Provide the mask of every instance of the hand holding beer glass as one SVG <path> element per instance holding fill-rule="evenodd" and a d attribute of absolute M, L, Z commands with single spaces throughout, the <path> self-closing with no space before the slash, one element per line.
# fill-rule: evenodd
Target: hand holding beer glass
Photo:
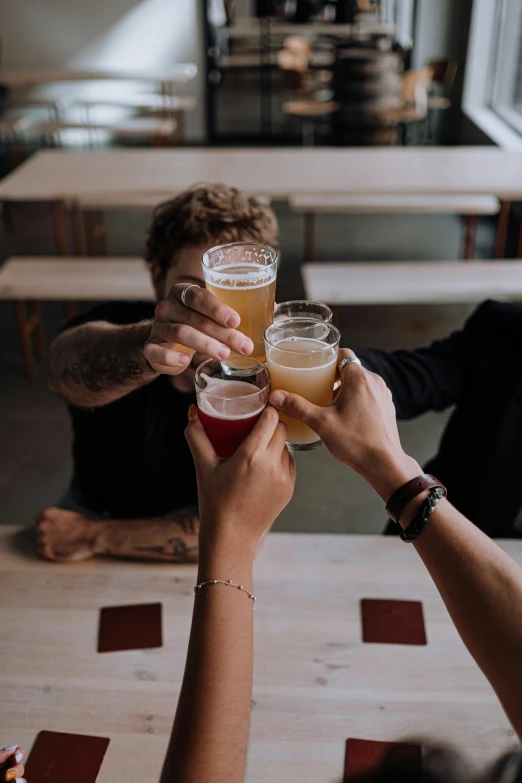
<path fill-rule="evenodd" d="M 274 249 L 266 245 L 251 243 L 233 243 L 212 248 L 203 256 L 202 263 L 207 290 L 238 313 L 241 320 L 239 329 L 254 342 L 253 357 L 259 361 L 265 361 L 264 332 L 274 319 L 275 290 L 277 271 L 277 254 Z M 230 367 L 246 367 L 248 360 L 234 352 L 226 361 Z"/>
<path fill-rule="evenodd" d="M 340 337 L 339 331 L 331 323 L 301 318 L 277 321 L 267 329 L 265 336 L 265 344 L 268 368 L 270 372 L 272 391 L 282 390 L 298 394 L 316 405 L 327 406 L 332 402 Z M 288 424 L 288 446 L 296 450 L 312 450 L 321 444 L 321 439 L 306 425 L 281 413 L 281 419 Z"/>

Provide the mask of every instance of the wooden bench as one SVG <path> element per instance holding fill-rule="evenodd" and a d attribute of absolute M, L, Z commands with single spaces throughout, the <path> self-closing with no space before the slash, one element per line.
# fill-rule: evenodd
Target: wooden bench
<path fill-rule="evenodd" d="M 45 337 L 40 305 L 41 301 L 65 301 L 144 300 L 151 301 L 155 298 L 149 274 L 144 261 L 139 258 L 117 258 L 39 257 L 12 257 L 0 269 L 0 299 L 14 301 L 24 363 L 28 376 L 32 378 L 37 374 L 32 339 L 34 333 L 36 352 L 39 357 L 46 355 Z M 29 306 L 30 316 L 26 313 Z"/>
<path fill-rule="evenodd" d="M 496 197 L 488 195 L 471 195 L 447 194 L 433 195 L 411 194 L 363 194 L 357 195 L 326 194 L 322 195 L 294 195 L 289 198 L 290 209 L 297 213 L 303 213 L 305 218 L 304 261 L 311 262 L 315 260 L 315 217 L 316 213 L 345 214 L 455 214 L 465 217 L 465 232 L 463 258 L 470 259 L 475 256 L 476 235 L 478 216 L 498 214 L 500 207 L 500 202 Z"/>
<path fill-rule="evenodd" d="M 474 261 L 464 264 L 456 262 L 377 262 L 321 263 L 303 264 L 302 271 L 306 299 L 328 303 L 334 310 L 342 305 L 363 305 L 476 303 L 488 298 L 507 300 L 522 300 L 522 261 Z"/>

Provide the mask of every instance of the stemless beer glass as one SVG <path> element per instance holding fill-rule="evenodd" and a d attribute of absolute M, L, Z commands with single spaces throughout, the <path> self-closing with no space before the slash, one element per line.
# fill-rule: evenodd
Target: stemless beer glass
<path fill-rule="evenodd" d="M 267 404 L 270 388 L 270 377 L 265 365 L 252 361 L 249 367 L 234 369 L 210 358 L 196 369 L 195 384 L 199 415 L 201 422 L 219 458 L 230 458 L 253 428 Z"/>
<path fill-rule="evenodd" d="M 268 367 L 270 372 L 272 390 L 279 389 L 299 394 L 316 405 L 327 406 L 332 402 L 340 335 L 339 331 L 328 323 L 303 318 L 276 322 L 268 328 L 265 335 L 265 343 Z M 321 445 L 321 439 L 306 425 L 281 413 L 281 419 L 288 424 L 288 446 L 296 450 L 310 450 Z"/>
<path fill-rule="evenodd" d="M 254 342 L 252 357 L 259 361 L 265 361 L 264 332 L 273 321 L 278 257 L 276 251 L 267 245 L 251 243 L 233 243 L 212 248 L 203 255 L 202 264 L 207 289 L 219 299 L 237 311 L 241 319 L 239 329 Z M 246 367 L 251 360 L 233 353 L 226 362 L 231 367 Z"/>
<path fill-rule="evenodd" d="M 332 320 L 333 314 L 331 309 L 327 305 L 323 303 L 305 300 L 295 300 L 281 303 L 277 305 L 274 317 L 274 322 L 291 319 L 303 318 L 311 320 L 323 321 L 329 324 Z"/>

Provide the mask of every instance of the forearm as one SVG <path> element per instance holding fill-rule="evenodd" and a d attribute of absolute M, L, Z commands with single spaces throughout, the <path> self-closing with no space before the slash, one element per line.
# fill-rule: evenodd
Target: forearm
<path fill-rule="evenodd" d="M 522 656 L 522 568 L 447 501 L 443 499 L 437 506 L 428 523 L 413 544 L 430 574 L 463 641 L 496 692 L 518 735 L 522 738 L 522 679 L 520 675 Z M 386 503 L 395 489 L 421 472 L 415 462 L 401 456 L 400 460 L 380 474 L 380 480 L 372 476 L 370 482 Z M 400 521 L 403 527 L 407 527 L 428 493 L 424 493 L 408 505 Z"/>
<path fill-rule="evenodd" d="M 446 501 L 441 501 L 428 524 L 415 543 L 415 547 L 428 570 L 464 643 L 494 688 L 518 736 L 522 739 L 522 680 L 520 673 L 522 658 L 522 568 L 491 540 Z"/>
<path fill-rule="evenodd" d="M 101 321 L 85 324 L 64 332 L 57 337 L 51 347 L 49 381 L 50 388 L 72 405 L 83 407 L 93 407 L 105 405 L 154 380 L 158 376 L 143 356 L 143 348 L 150 333 L 151 321 L 144 321 L 134 325 L 120 326 Z"/>
<path fill-rule="evenodd" d="M 218 584 L 208 586 L 197 591 L 185 671 L 172 734 L 160 783 L 244 783 L 250 720 L 253 666 L 253 602 L 245 592 Z M 246 554 L 235 543 L 213 542 L 211 551 L 201 550 L 197 583 L 211 579 L 230 580 L 252 592 L 252 569 L 254 552 Z"/>

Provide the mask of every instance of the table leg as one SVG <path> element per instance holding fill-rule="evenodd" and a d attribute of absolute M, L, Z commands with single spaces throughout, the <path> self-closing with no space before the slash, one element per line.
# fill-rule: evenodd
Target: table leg
<path fill-rule="evenodd" d="M 304 241 L 305 245 L 303 251 L 304 262 L 309 263 L 315 261 L 315 217 L 314 213 L 306 213 L 304 216 L 305 225 L 304 226 Z"/>
<path fill-rule="evenodd" d="M 79 203 L 75 201 L 72 206 L 74 247 L 75 254 L 83 257 L 87 256 L 87 248 L 85 232 L 85 225 L 83 212 Z"/>
<path fill-rule="evenodd" d="M 474 258 L 476 253 L 476 238 L 478 223 L 478 215 L 468 215 L 464 217 L 465 228 L 464 245 L 463 258 L 466 260 L 470 260 Z"/>
<path fill-rule="evenodd" d="M 511 201 L 502 201 L 499 215 L 497 233 L 495 252 L 495 259 L 501 259 L 505 257 L 507 238 L 511 206 Z"/>
<path fill-rule="evenodd" d="M 36 351 L 38 358 L 42 358 L 46 356 L 47 351 L 46 346 L 46 342 L 40 303 L 36 301 L 31 301 L 30 306 L 32 315 L 29 323 L 31 327 L 31 331 L 34 331 L 35 337 Z"/>
<path fill-rule="evenodd" d="M 58 255 L 63 256 L 68 255 L 69 250 L 68 246 L 66 218 L 64 201 L 60 200 L 53 200 L 53 222 L 56 251 Z"/>
<path fill-rule="evenodd" d="M 520 228 L 519 238 L 516 257 L 521 260 L 522 256 L 522 219 L 521 217 Z"/>
<path fill-rule="evenodd" d="M 16 319 L 18 327 L 22 353 L 25 369 L 29 378 L 34 379 L 37 373 L 31 337 L 31 333 L 30 322 L 27 317 L 26 310 L 26 302 L 18 300 L 14 302 Z"/>

